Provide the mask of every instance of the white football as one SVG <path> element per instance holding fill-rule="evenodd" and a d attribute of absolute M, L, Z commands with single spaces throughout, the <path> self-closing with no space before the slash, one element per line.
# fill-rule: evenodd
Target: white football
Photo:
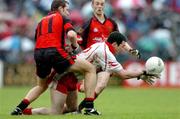
<path fill-rule="evenodd" d="M 164 63 L 162 59 L 158 57 L 154 56 L 152 57 L 151 57 L 146 61 L 145 66 L 147 73 L 152 74 L 160 74 L 164 69 Z"/>

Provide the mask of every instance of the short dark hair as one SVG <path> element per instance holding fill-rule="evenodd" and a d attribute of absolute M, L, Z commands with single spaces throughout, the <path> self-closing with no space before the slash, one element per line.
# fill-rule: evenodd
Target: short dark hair
<path fill-rule="evenodd" d="M 118 46 L 123 42 L 121 41 L 127 41 L 127 39 L 124 35 L 117 31 L 115 31 L 111 33 L 108 38 L 107 41 L 108 42 L 111 44 L 115 42 L 116 42 Z"/>
<path fill-rule="evenodd" d="M 53 0 L 52 4 L 51 5 L 51 11 L 54 11 L 58 10 L 58 9 L 60 6 L 65 7 L 67 3 L 68 4 L 69 3 L 65 0 Z"/>

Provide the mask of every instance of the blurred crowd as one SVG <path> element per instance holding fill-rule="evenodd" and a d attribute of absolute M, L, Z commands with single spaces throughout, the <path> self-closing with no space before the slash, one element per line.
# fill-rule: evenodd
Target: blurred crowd
<path fill-rule="evenodd" d="M 164 60 L 171 61 L 180 61 L 180 34 L 179 30 L 180 24 L 180 0 L 106 0 L 106 4 L 105 11 L 106 16 L 110 17 L 114 19 L 118 25 L 120 32 L 126 35 L 133 47 L 138 49 L 142 54 L 142 60 L 145 60 L 151 56 L 155 55 L 160 57 Z M 0 0 L 0 59 L 7 63 L 16 64 L 22 62 L 33 62 L 34 36 L 35 28 L 37 24 L 42 17 L 48 13 L 52 0 Z M 70 4 L 71 15 L 70 17 L 76 29 L 80 28 L 85 21 L 92 15 L 91 0 L 68 0 Z M 119 61 L 123 62 L 129 59 L 134 60 L 130 55 L 129 57 L 126 53 L 122 53 L 117 55 Z"/>

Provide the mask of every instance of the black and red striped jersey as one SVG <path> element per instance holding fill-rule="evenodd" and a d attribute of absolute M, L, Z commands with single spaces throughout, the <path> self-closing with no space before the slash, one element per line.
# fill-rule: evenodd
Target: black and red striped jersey
<path fill-rule="evenodd" d="M 110 33 L 114 31 L 118 31 L 118 28 L 116 22 L 110 18 L 107 18 L 105 15 L 105 20 L 102 24 L 94 15 L 89 21 L 84 24 L 82 28 L 79 32 L 81 35 L 83 39 L 82 44 L 81 42 L 82 47 L 86 48 L 90 46 L 95 43 L 100 42 L 101 42 L 107 39 L 107 38 L 110 34 Z"/>
<path fill-rule="evenodd" d="M 70 20 L 63 16 L 58 12 L 53 12 L 42 18 L 42 19 L 39 23 L 36 29 L 36 33 L 35 37 L 36 43 L 36 47 L 34 48 L 47 48 L 51 47 L 62 48 L 64 47 L 64 40 L 65 32 L 70 31 L 68 30 L 73 29 L 73 25 L 72 27 Z"/>

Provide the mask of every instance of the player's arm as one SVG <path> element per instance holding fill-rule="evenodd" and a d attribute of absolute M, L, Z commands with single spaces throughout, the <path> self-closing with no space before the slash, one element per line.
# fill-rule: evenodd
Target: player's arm
<path fill-rule="evenodd" d="M 71 23 L 70 19 L 68 19 L 68 18 L 63 16 L 64 30 L 66 33 L 67 37 L 70 41 L 71 43 L 74 47 L 78 47 L 77 38 L 77 34 L 74 29 Z"/>
<path fill-rule="evenodd" d="M 81 28 L 79 28 L 78 32 L 77 30 L 78 36 L 79 34 L 82 38 L 82 42 L 81 40 L 80 45 L 84 48 L 86 48 L 87 44 L 87 40 L 89 33 L 91 23 L 92 19 L 91 19 L 87 21 L 86 21 Z"/>
<path fill-rule="evenodd" d="M 132 55 L 138 57 L 136 58 L 140 58 L 140 53 L 137 49 L 133 49 L 129 44 L 127 41 L 123 41 L 121 44 L 123 49 L 128 52 Z"/>
<path fill-rule="evenodd" d="M 107 64 L 107 68 L 106 70 L 113 73 L 114 74 L 115 74 L 122 79 L 125 79 L 136 78 L 143 74 L 143 70 L 139 71 L 130 71 L 123 69 L 122 65 L 118 62 L 114 56 L 109 50 L 110 49 L 106 49 L 107 57 L 107 62 L 106 66 Z"/>
<path fill-rule="evenodd" d="M 138 81 L 140 79 L 146 82 L 147 84 L 152 85 L 154 83 L 154 79 L 156 78 L 160 78 L 159 77 L 158 75 L 148 74 L 145 70 L 139 71 L 130 71 L 122 69 L 123 70 L 121 70 L 118 72 L 113 73 L 113 75 L 121 78 L 122 80 L 134 78 L 137 78 Z"/>
<path fill-rule="evenodd" d="M 69 30 L 67 33 L 67 37 L 70 41 L 73 47 L 75 48 L 79 47 L 78 43 L 77 40 L 78 42 L 77 33 L 73 30 Z"/>
<path fill-rule="evenodd" d="M 63 17 L 64 25 L 64 30 L 66 33 L 67 38 L 70 40 L 71 44 L 72 47 L 75 52 L 80 52 L 81 50 L 80 46 L 79 48 L 78 40 L 80 39 L 77 34 L 72 25 L 69 19 L 65 17 Z"/>
<path fill-rule="evenodd" d="M 122 79 L 127 79 L 136 78 L 143 74 L 143 71 L 131 71 L 123 69 L 119 70 L 121 71 L 115 72 L 115 76 L 116 75 Z"/>

